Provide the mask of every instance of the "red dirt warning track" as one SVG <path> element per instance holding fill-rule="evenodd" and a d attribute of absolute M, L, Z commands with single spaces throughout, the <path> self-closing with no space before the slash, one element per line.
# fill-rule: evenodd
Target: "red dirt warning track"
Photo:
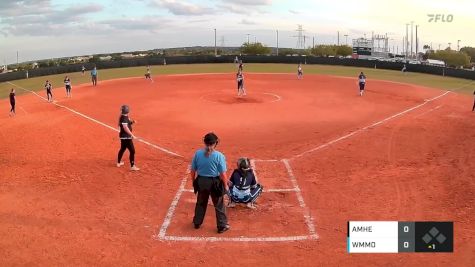
<path fill-rule="evenodd" d="M 472 98 L 466 96 L 404 84 L 368 80 L 366 96 L 359 98 L 355 79 L 310 75 L 301 80 L 290 74 L 246 74 L 245 86 L 249 97 L 237 99 L 234 74 L 174 75 L 154 77 L 154 83 L 138 78 L 99 82 L 98 88 L 87 85 L 73 86 L 73 99 L 66 99 L 63 88 L 53 91 L 58 103 L 70 110 L 47 103 L 32 94 L 17 97 L 17 117 L 9 119 L 7 113 L 0 118 L 3 147 L 0 159 L 0 265 L 124 265 L 228 265 L 235 257 L 230 251 L 253 250 L 252 257 L 239 259 L 244 263 L 258 262 L 263 265 L 322 266 L 406 266 L 437 265 L 469 266 L 475 259 L 473 216 L 474 196 L 475 117 L 470 111 Z M 201 238 L 225 238 L 216 242 L 160 240 L 159 232 L 184 177 L 193 152 L 200 147 L 202 135 L 212 130 L 221 138 L 219 149 L 227 155 L 229 169 L 233 168 L 235 160 L 241 156 L 270 161 L 255 161 L 257 174 L 266 189 L 277 189 L 263 194 L 257 211 L 228 209 L 232 230 L 222 235 L 215 234 L 214 212 L 210 206 L 203 230 L 192 230 L 193 203 L 190 182 L 186 182 L 166 230 L 166 236 L 186 237 L 190 240 Z M 406 254 L 350 255 L 346 253 L 346 224 L 347 220 L 446 220 L 455 222 L 455 252 L 451 254 Z M 176 157 L 136 141 L 138 174 L 114 166 L 118 145 L 117 132 L 77 115 L 72 110 L 116 128 L 120 104 L 131 105 L 131 116 L 139 121 L 133 131 L 144 140 L 184 156 Z M 318 239 L 275 242 L 255 242 L 256 238 L 280 236 L 311 236 L 305 214 L 311 217 Z M 247 236 L 255 241 L 236 242 L 225 241 Z M 296 184 L 301 190 L 301 200 L 294 190 Z M 316 150 L 311 150 L 334 140 L 339 140 Z M 8 102 L 1 100 L 1 104 L 6 112 Z"/>

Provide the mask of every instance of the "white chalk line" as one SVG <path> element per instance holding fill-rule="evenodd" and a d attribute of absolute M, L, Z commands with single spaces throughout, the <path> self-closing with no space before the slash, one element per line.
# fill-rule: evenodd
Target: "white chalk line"
<path fill-rule="evenodd" d="M 263 102 L 266 103 L 274 103 L 282 100 L 282 97 L 278 95 L 273 93 L 264 92 L 262 93 L 259 92 L 255 93 L 251 93 L 247 94 L 247 96 L 251 96 L 257 94 L 262 94 L 271 96 L 275 98 L 274 100 L 267 102 Z M 206 98 L 209 96 L 213 96 L 217 94 L 215 93 L 211 93 L 200 96 L 200 100 L 201 100 L 213 103 L 221 103 L 221 102 L 208 99 Z M 233 95 L 237 98 L 235 99 L 245 99 L 246 96 L 237 96 Z M 222 94 L 223 92 L 228 94 L 227 91 L 221 91 Z M 229 94 L 230 96 L 232 95 L 230 94 Z"/>
<path fill-rule="evenodd" d="M 442 107 L 444 105 L 440 105 L 436 106 L 436 107 L 422 113 L 415 116 L 414 117 L 414 118 L 418 118 L 422 116 L 438 109 Z"/>
<path fill-rule="evenodd" d="M 264 187 L 263 192 L 296 192 L 300 190 L 299 188 L 277 188 L 265 189 Z M 184 189 L 183 192 L 192 193 L 194 193 L 194 189 Z"/>
<path fill-rule="evenodd" d="M 20 106 L 20 108 L 25 114 L 26 116 L 28 113 L 24 108 Z"/>
<path fill-rule="evenodd" d="M 195 242 L 199 241 L 212 242 L 284 242 L 295 241 L 312 240 L 316 238 L 307 234 L 302 236 L 293 236 L 271 237 L 209 237 L 187 236 L 166 236 L 161 240 L 174 241 L 182 241 Z"/>
<path fill-rule="evenodd" d="M 272 96 L 276 98 L 277 99 L 268 103 L 272 103 L 277 102 L 282 100 L 282 97 L 276 94 L 272 93 L 265 93 L 267 92 L 263 93 L 264 94 Z"/>
<path fill-rule="evenodd" d="M 217 237 L 183 236 L 166 235 L 166 232 L 172 220 L 180 199 L 183 193 L 186 192 L 194 193 L 194 189 L 185 189 L 190 171 L 190 164 L 188 167 L 186 176 L 182 180 L 179 188 L 169 208 L 158 234 L 155 238 L 164 241 L 193 241 L 216 242 L 287 242 L 292 241 L 313 240 L 318 239 L 313 223 L 313 219 L 311 218 L 307 209 L 299 188 L 289 164 L 287 160 L 283 160 L 286 167 L 294 188 L 285 188 L 279 189 L 279 188 L 263 190 L 266 192 L 296 192 L 300 207 L 303 208 L 305 221 L 309 231 L 310 235 L 287 236 L 273 237 Z M 251 160 L 251 167 L 255 170 L 255 160 Z M 264 160 L 274 162 L 277 160 Z"/>
<path fill-rule="evenodd" d="M 310 214 L 310 212 L 306 205 L 300 190 L 300 188 L 294 174 L 289 162 L 289 160 L 285 159 L 282 160 L 287 170 L 290 179 L 294 187 L 294 188 L 298 189 L 296 192 L 297 198 L 300 206 L 303 210 L 304 212 L 304 216 L 307 227 L 311 237 L 313 237 L 313 239 L 318 239 L 318 236 L 316 232 L 314 222 L 313 224 L 313 219 Z"/>
<path fill-rule="evenodd" d="M 175 210 L 178 204 L 182 194 L 185 190 L 185 186 L 189 175 L 190 175 L 190 171 L 191 165 L 188 165 L 187 171 L 186 174 L 182 180 L 178 190 L 168 210 L 163 223 L 160 229 L 157 237 L 162 240 L 165 238 L 167 230 L 173 217 Z"/>
<path fill-rule="evenodd" d="M 281 160 L 275 159 L 253 159 L 250 161 L 257 162 L 278 162 Z"/>
<path fill-rule="evenodd" d="M 120 131 L 116 128 L 111 126 L 98 120 L 86 115 L 66 106 L 59 104 L 58 103 L 54 101 L 50 103 L 52 104 L 65 109 L 77 115 L 87 119 L 111 130 L 116 132 Z M 177 157 L 184 158 L 183 156 L 171 151 L 167 149 L 154 144 L 141 138 L 138 138 L 134 140 L 136 140 L 140 142 L 150 146 L 163 152 Z M 10 82 L 6 82 L 21 89 L 31 93 L 44 100 L 47 101 L 47 99 L 46 98 L 31 90 L 22 87 L 17 85 Z"/>
<path fill-rule="evenodd" d="M 301 157 L 306 154 L 325 148 L 333 144 L 348 138 L 352 136 L 367 130 L 368 129 L 377 126 L 395 118 L 396 118 L 405 114 L 421 107 L 429 103 L 446 95 L 452 91 L 446 91 L 444 93 L 432 98 L 425 101 L 425 102 L 405 110 L 401 112 L 397 113 L 379 121 L 367 126 L 349 133 L 336 139 L 330 141 L 321 145 L 311 149 L 303 152 L 290 158 L 291 160 L 296 158 Z"/>
<path fill-rule="evenodd" d="M 259 183 L 258 174 L 257 176 L 255 161 L 254 159 L 251 159 L 250 163 L 251 167 L 253 170 L 255 178 L 257 183 Z"/>

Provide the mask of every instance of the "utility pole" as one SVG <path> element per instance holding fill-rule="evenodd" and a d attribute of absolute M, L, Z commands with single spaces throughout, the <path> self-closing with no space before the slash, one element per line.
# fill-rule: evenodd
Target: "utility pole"
<path fill-rule="evenodd" d="M 347 43 L 348 39 L 348 34 L 343 35 L 345 36 L 345 45 L 348 46 L 348 41 Z"/>
<path fill-rule="evenodd" d="M 416 25 L 416 30 L 415 34 L 416 33 L 415 37 L 416 45 L 415 52 L 416 50 L 416 59 L 418 56 L 418 48 L 419 44 L 418 35 L 418 26 L 420 25 Z"/>
<path fill-rule="evenodd" d="M 315 38 L 313 35 L 312 40 L 312 48 L 315 49 Z"/>
<path fill-rule="evenodd" d="M 411 41 L 410 43 L 411 49 L 410 48 L 411 58 L 413 58 L 413 31 L 414 21 L 411 21 Z"/>
<path fill-rule="evenodd" d="M 457 51 L 460 51 L 460 44 L 461 40 L 458 40 L 457 43 Z"/>
<path fill-rule="evenodd" d="M 249 40 L 250 34 L 246 34 L 247 36 L 247 43 L 249 46 Z"/>
<path fill-rule="evenodd" d="M 17 67 L 18 69 L 19 61 L 19 53 L 18 50 L 16 54 L 17 60 Z"/>
<path fill-rule="evenodd" d="M 373 53 L 374 49 L 374 31 L 372 31 L 372 50 L 371 50 Z"/>
<path fill-rule="evenodd" d="M 215 57 L 217 57 L 217 47 L 216 32 L 216 27 L 214 30 L 214 39 L 215 53 Z"/>
<path fill-rule="evenodd" d="M 405 57 L 407 60 L 408 54 L 408 47 L 409 49 L 408 44 L 409 46 L 408 37 L 409 37 L 408 32 L 408 28 L 409 24 L 406 23 L 406 34 L 405 43 L 406 41 L 405 46 Z"/>
<path fill-rule="evenodd" d="M 451 50 L 451 42 L 448 43 L 449 46 L 449 50 Z"/>
<path fill-rule="evenodd" d="M 276 30 L 276 34 L 277 46 L 277 57 L 279 54 L 279 35 L 278 30 Z"/>
<path fill-rule="evenodd" d="M 339 36 L 339 31 L 337 31 L 337 44 L 339 47 L 339 40 L 340 34 Z"/>

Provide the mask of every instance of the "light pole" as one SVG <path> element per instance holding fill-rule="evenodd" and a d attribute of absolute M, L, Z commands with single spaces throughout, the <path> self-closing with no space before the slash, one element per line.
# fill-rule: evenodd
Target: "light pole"
<path fill-rule="evenodd" d="M 418 48 L 419 44 L 418 39 L 418 26 L 420 25 L 416 25 L 416 37 L 415 35 L 416 39 L 416 46 L 415 50 L 416 54 L 416 59 L 418 56 Z"/>
<path fill-rule="evenodd" d="M 277 44 L 277 57 L 279 54 L 279 35 L 278 30 L 276 30 L 276 34 Z"/>
<path fill-rule="evenodd" d="M 214 30 L 214 39 L 215 53 L 215 57 L 217 57 L 217 47 L 216 32 L 216 27 Z"/>
<path fill-rule="evenodd" d="M 345 45 L 348 46 L 348 41 L 347 43 L 348 35 L 348 34 L 343 35 L 345 36 Z"/>
<path fill-rule="evenodd" d="M 249 46 L 249 40 L 250 34 L 246 34 L 247 36 L 247 43 Z"/>
<path fill-rule="evenodd" d="M 411 49 L 410 48 L 411 58 L 413 58 L 413 31 L 414 21 L 411 21 L 411 41 L 410 43 Z"/>
<path fill-rule="evenodd" d="M 448 43 L 449 47 L 448 47 L 450 51 L 451 49 L 451 42 Z"/>
<path fill-rule="evenodd" d="M 406 31 L 405 46 L 405 57 L 407 60 L 408 54 L 409 43 L 408 39 L 409 35 L 408 32 L 408 28 L 409 24 L 407 22 L 406 25 Z"/>
<path fill-rule="evenodd" d="M 457 51 L 460 51 L 460 44 L 461 40 L 458 40 L 457 43 Z"/>

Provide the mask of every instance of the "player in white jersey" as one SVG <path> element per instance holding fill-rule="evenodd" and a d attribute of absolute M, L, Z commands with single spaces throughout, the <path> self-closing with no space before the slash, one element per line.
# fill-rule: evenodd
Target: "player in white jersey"
<path fill-rule="evenodd" d="M 298 68 L 298 74 L 297 72 L 298 79 L 302 79 L 303 77 L 303 72 L 302 68 L 301 63 L 299 63 Z"/>
<path fill-rule="evenodd" d="M 67 97 L 70 98 L 72 97 L 71 90 L 71 81 L 69 77 L 67 75 L 64 80 L 64 81 L 66 92 Z"/>

